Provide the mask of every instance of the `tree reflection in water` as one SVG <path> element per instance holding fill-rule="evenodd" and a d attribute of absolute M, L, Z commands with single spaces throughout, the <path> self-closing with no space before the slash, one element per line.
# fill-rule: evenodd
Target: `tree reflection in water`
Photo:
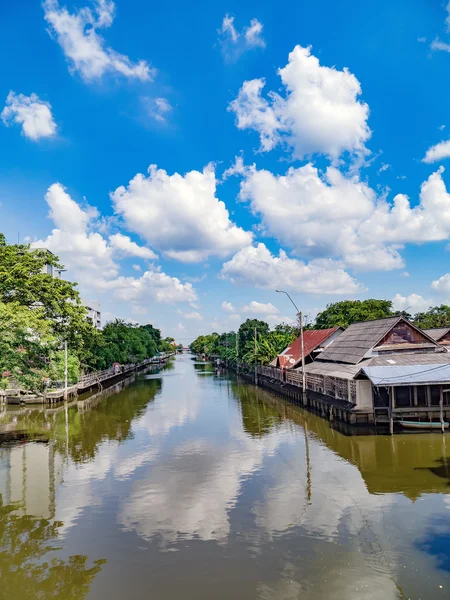
<path fill-rule="evenodd" d="M 20 515 L 16 513 L 17 505 L 4 505 L 0 494 L 0 598 L 10 600 L 46 600 L 50 598 L 65 600 L 83 600 L 87 594 L 94 578 L 100 571 L 107 560 L 95 560 L 91 567 L 87 566 L 88 556 L 74 555 L 65 560 L 51 554 L 60 548 L 55 545 L 62 522 Z"/>

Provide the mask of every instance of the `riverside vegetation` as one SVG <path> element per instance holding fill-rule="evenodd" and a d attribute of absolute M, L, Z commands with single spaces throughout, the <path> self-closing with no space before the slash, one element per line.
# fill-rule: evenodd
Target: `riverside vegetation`
<path fill-rule="evenodd" d="M 242 363 L 267 365 L 293 341 L 299 334 L 298 325 L 278 324 L 272 331 L 265 321 L 254 319 L 248 319 L 239 326 L 238 332 L 232 331 L 221 334 L 215 332 L 210 334 L 198 336 L 190 346 L 191 351 L 197 355 L 216 356 L 231 364 Z M 417 327 L 424 329 L 450 326 L 450 306 L 446 305 L 430 307 L 428 311 L 417 313 L 413 315 L 404 311 L 394 311 L 391 300 L 369 299 L 365 300 L 347 300 L 328 304 L 324 311 L 320 312 L 314 321 L 307 318 L 303 329 L 325 329 L 335 327 L 347 327 L 352 323 L 402 315 L 413 322 Z"/>
<path fill-rule="evenodd" d="M 22 387 L 31 391 L 42 390 L 45 378 L 56 382 L 64 378 L 64 357 L 63 344 L 67 341 L 68 353 L 68 380 L 76 383 L 81 373 L 108 368 L 114 362 L 135 364 L 160 352 L 173 350 L 173 338 L 162 339 L 160 330 L 149 324 L 138 326 L 118 319 L 109 323 L 99 332 L 86 317 L 87 312 L 81 301 L 76 283 L 53 277 L 45 272 L 45 267 L 49 265 L 56 269 L 64 269 L 56 256 L 40 249 L 33 249 L 28 245 L 7 245 L 4 235 L 0 235 L 0 387 L 7 388 L 13 379 Z"/>

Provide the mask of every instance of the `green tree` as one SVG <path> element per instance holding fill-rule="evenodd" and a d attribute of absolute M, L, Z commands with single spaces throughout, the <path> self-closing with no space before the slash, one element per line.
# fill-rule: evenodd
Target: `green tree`
<path fill-rule="evenodd" d="M 191 343 L 190 348 L 193 353 L 199 355 L 203 354 L 207 356 L 212 356 L 218 348 L 218 341 L 219 335 L 216 333 L 211 333 L 213 334 L 199 336 Z"/>
<path fill-rule="evenodd" d="M 63 381 L 65 374 L 65 354 L 63 350 L 55 350 L 50 355 L 50 361 L 46 373 L 49 378 L 53 381 Z M 78 358 L 75 354 L 68 352 L 68 358 L 67 362 L 68 370 L 68 379 L 69 383 L 74 383 L 78 382 L 80 375 L 80 362 Z"/>
<path fill-rule="evenodd" d="M 6 303 L 0 302 L 0 373 L 2 384 L 5 388 L 11 379 L 17 380 L 25 389 L 36 391 L 42 389 L 42 379 L 47 363 L 46 358 L 55 346 L 56 341 L 52 333 L 51 321 L 44 318 L 44 312 L 42 308 L 31 309 L 14 302 Z"/>
<path fill-rule="evenodd" d="M 90 322 L 86 318 L 86 310 L 82 303 L 75 283 L 54 277 L 46 272 L 46 268 L 63 269 L 57 257 L 46 250 L 40 249 L 33 249 L 28 245 L 6 245 L 4 235 L 0 239 L 0 302 L 7 303 L 13 303 L 30 308 L 40 307 L 45 318 L 50 320 L 53 333 L 58 337 L 67 341 L 70 348 L 85 359 L 90 358 L 83 355 L 83 346 L 89 343 L 88 338 L 95 336 L 95 330 Z"/>
<path fill-rule="evenodd" d="M 269 325 L 264 321 L 256 319 L 248 319 L 243 323 L 241 324 L 238 331 L 239 341 L 239 356 L 242 357 L 248 352 L 249 344 L 254 343 L 255 331 L 256 328 L 257 338 L 265 338 L 269 332 Z"/>
<path fill-rule="evenodd" d="M 443 327 L 447 327 L 450 326 L 450 306 L 442 304 L 442 305 L 434 307 L 430 307 L 428 311 L 417 313 L 414 317 L 413 321 L 416 326 L 423 329 Z"/>
<path fill-rule="evenodd" d="M 383 318 L 391 316 L 394 314 L 392 310 L 392 302 L 387 300 L 368 299 L 363 301 L 357 300 L 347 300 L 335 303 L 328 304 L 325 310 L 317 315 L 315 327 L 319 329 L 323 329 L 340 326 L 346 327 L 353 323 L 357 322 Z"/>
<path fill-rule="evenodd" d="M 131 324 L 117 318 L 116 320 L 108 323 L 104 327 L 98 340 L 97 346 L 94 350 L 95 356 L 95 366 L 99 369 L 104 369 L 108 368 L 115 362 L 126 364 L 130 363 L 135 364 L 152 357 L 156 355 L 158 350 L 154 337 L 153 332 L 144 326 L 138 326 Z"/>

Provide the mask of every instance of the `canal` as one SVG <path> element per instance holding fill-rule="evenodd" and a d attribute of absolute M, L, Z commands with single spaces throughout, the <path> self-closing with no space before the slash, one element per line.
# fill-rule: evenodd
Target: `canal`
<path fill-rule="evenodd" d="M 161 371 L 146 373 L 93 396 L 56 409 L 6 409 L 0 416 L 0 598 L 7 600 L 61 599 L 80 600 L 207 600 L 430 599 L 450 597 L 450 437 L 437 434 L 407 434 L 395 436 L 345 435 L 317 416 L 288 404 L 274 395 L 228 375 L 215 373 L 210 365 L 183 354 Z"/>

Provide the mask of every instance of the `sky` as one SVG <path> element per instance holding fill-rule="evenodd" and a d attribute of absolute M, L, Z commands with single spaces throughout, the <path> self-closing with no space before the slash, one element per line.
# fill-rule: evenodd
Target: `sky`
<path fill-rule="evenodd" d="M 287 290 L 303 313 L 312 318 L 329 303 L 346 299 L 384 298 L 413 313 L 450 300 L 450 113 L 448 106 L 450 55 L 450 3 L 437 0 L 379 1 L 375 6 L 350 0 L 291 3 L 240 1 L 154 4 L 138 0 L 21 1 L 0 6 L 2 72 L 0 83 L 0 229 L 11 243 L 26 242 L 55 252 L 66 267 L 65 278 L 78 282 L 82 298 L 101 301 L 103 322 L 116 317 L 160 327 L 163 333 L 187 344 L 199 334 L 236 329 L 245 318 L 263 318 L 273 325 L 295 319 L 295 309 L 277 289 Z"/>

